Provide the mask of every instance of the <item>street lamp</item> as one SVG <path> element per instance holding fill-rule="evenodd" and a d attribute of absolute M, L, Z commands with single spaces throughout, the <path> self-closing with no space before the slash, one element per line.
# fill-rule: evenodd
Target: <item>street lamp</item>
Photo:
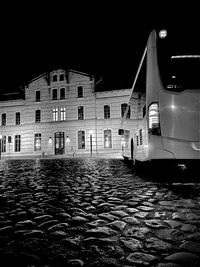
<path fill-rule="evenodd" d="M 2 135 L 0 133 L 0 160 L 1 158 L 1 151 L 2 147 L 1 149 L 2 145 Z"/>
<path fill-rule="evenodd" d="M 89 131 L 90 135 L 90 152 L 92 158 L 92 135 L 93 131 L 91 130 Z"/>

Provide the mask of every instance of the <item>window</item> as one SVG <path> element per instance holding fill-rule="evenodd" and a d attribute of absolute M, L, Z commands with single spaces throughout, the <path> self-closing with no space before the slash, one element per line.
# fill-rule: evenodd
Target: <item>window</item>
<path fill-rule="evenodd" d="M 35 100 L 36 102 L 40 101 L 40 91 L 38 90 L 36 91 Z"/>
<path fill-rule="evenodd" d="M 65 107 L 61 107 L 60 110 L 60 119 L 61 121 L 65 121 L 66 119 L 66 108 Z"/>
<path fill-rule="evenodd" d="M 6 136 L 2 136 L 1 145 L 1 152 L 6 152 Z"/>
<path fill-rule="evenodd" d="M 85 149 L 85 131 L 78 131 L 78 149 Z"/>
<path fill-rule="evenodd" d="M 60 99 L 65 99 L 65 88 L 60 88 Z"/>
<path fill-rule="evenodd" d="M 78 98 L 83 98 L 83 86 L 78 86 L 77 89 L 77 94 Z"/>
<path fill-rule="evenodd" d="M 52 92 L 52 98 L 53 100 L 57 100 L 57 89 L 53 89 Z"/>
<path fill-rule="evenodd" d="M 79 106 L 78 109 L 78 120 L 83 120 L 84 118 L 84 111 L 83 106 Z"/>
<path fill-rule="evenodd" d="M 0 125 L 5 126 L 6 126 L 6 113 L 3 113 L 2 116 L 2 124 Z"/>
<path fill-rule="evenodd" d="M 110 118 L 110 106 L 109 105 L 105 105 L 104 108 L 104 119 L 106 119 Z"/>
<path fill-rule="evenodd" d="M 40 123 L 41 121 L 41 110 L 36 110 L 35 113 L 35 121 L 36 123 Z"/>
<path fill-rule="evenodd" d="M 60 81 L 64 81 L 64 74 L 60 74 L 59 79 Z"/>
<path fill-rule="evenodd" d="M 34 136 L 34 151 L 41 151 L 41 133 L 36 133 Z"/>
<path fill-rule="evenodd" d="M 126 109 L 128 105 L 126 103 L 122 103 L 124 104 L 121 104 L 121 116 L 123 117 L 126 111 Z M 130 107 L 129 105 L 127 114 L 126 116 L 126 119 L 130 119 Z"/>
<path fill-rule="evenodd" d="M 15 152 L 20 152 L 21 150 L 21 136 L 19 135 L 15 135 Z"/>
<path fill-rule="evenodd" d="M 20 125 L 20 112 L 16 112 L 16 119 L 15 117 L 16 121 L 16 125 Z"/>
<path fill-rule="evenodd" d="M 53 75 L 53 82 L 57 82 L 57 75 Z"/>
<path fill-rule="evenodd" d="M 122 147 L 127 148 L 128 148 L 130 133 L 130 131 L 128 130 L 124 130 L 124 135 L 121 136 L 121 141 Z"/>
<path fill-rule="evenodd" d="M 53 121 L 58 121 L 58 108 L 54 108 L 53 111 Z"/>
<path fill-rule="evenodd" d="M 111 130 L 104 130 L 104 148 L 112 148 L 112 137 Z"/>

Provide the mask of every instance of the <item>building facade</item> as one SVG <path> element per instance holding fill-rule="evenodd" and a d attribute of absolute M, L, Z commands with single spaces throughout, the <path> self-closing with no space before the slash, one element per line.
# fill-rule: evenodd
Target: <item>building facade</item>
<path fill-rule="evenodd" d="M 106 156 L 121 157 L 123 146 L 130 146 L 130 131 L 133 131 L 142 117 L 142 100 L 136 92 L 135 98 L 135 102 L 129 109 L 125 121 L 125 130 L 124 135 L 119 135 L 119 129 L 122 128 L 122 118 L 126 109 L 130 95 L 131 89 L 112 90 L 97 92 L 95 89 L 95 78 L 86 74 L 71 70 L 58 69 L 49 73 L 46 73 L 29 82 L 25 89 L 23 99 L 5 100 L 0 100 L 0 121 L 1 155 L 2 158 L 12 158 L 32 156 L 40 157 L 45 157 L 58 155 L 65 157 L 88 156 Z"/>

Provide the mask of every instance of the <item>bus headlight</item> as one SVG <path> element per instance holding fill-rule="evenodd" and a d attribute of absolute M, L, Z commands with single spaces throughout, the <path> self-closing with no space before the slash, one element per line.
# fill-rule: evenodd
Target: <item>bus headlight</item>
<path fill-rule="evenodd" d="M 160 129 L 159 111 L 158 103 L 152 103 L 149 107 L 149 113 L 148 111 L 149 115 L 148 118 L 149 132 L 153 133 L 151 134 L 159 135 L 161 134 Z"/>

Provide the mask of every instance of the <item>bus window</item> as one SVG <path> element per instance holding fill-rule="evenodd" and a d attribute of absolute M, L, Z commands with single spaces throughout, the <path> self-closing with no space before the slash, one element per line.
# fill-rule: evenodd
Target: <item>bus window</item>
<path fill-rule="evenodd" d="M 161 38 L 157 34 L 158 62 L 159 68 L 162 81 L 164 88 L 170 91 L 180 92 L 184 90 L 191 89 L 200 89 L 200 81 L 199 77 L 200 65 L 199 41 L 195 40 L 195 35 L 190 34 L 189 36 L 185 33 L 176 31 L 176 34 L 168 34 L 165 38 Z M 194 46 L 190 49 L 188 48 Z"/>

